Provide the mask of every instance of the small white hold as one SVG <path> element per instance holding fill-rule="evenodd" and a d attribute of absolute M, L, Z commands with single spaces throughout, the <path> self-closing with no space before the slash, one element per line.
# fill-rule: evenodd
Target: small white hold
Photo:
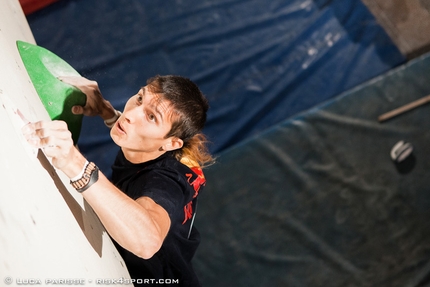
<path fill-rule="evenodd" d="M 411 143 L 406 142 L 402 140 L 395 144 L 391 150 L 391 154 L 390 152 L 391 158 L 392 160 L 399 163 L 405 160 L 413 151 L 413 147 Z"/>

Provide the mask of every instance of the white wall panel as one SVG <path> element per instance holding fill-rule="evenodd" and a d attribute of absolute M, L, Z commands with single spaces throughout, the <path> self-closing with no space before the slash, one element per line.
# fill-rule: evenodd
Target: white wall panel
<path fill-rule="evenodd" d="M 66 177 L 52 167 L 49 161 L 41 151 L 35 152 L 27 145 L 20 132 L 21 121 L 15 110 L 19 109 L 30 121 L 50 119 L 31 82 L 22 62 L 16 46 L 17 39 L 35 44 L 33 36 L 20 6 L 18 0 L 0 0 L 0 160 L 0 286 L 14 286 L 31 279 L 44 285 L 51 279 L 83 279 L 86 286 L 96 285 L 96 279 L 110 279 L 129 278 L 125 265 L 93 211 L 69 185 Z"/>

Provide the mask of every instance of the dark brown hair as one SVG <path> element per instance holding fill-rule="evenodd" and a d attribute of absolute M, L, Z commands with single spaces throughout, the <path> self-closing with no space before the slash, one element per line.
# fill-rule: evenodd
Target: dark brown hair
<path fill-rule="evenodd" d="M 179 161 L 184 156 L 199 163 L 202 167 L 213 162 L 213 158 L 209 153 L 206 145 L 207 141 L 202 131 L 206 121 L 206 116 L 209 106 L 207 100 L 196 84 L 190 80 L 181 76 L 167 75 L 169 76 L 160 76 L 158 75 L 147 80 L 148 88 L 153 92 L 161 95 L 163 99 L 169 101 L 172 105 L 175 116 L 172 117 L 172 127 L 165 137 L 167 138 L 173 136 L 181 139 L 184 143 L 181 149 L 173 151 Z"/>

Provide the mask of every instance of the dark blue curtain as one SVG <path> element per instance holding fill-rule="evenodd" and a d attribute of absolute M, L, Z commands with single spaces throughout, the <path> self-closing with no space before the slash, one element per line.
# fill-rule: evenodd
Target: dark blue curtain
<path fill-rule="evenodd" d="M 404 62 L 404 58 L 361 1 L 324 1 L 286 0 L 260 1 L 221 0 L 157 1 L 127 0 L 62 0 L 27 17 L 38 45 L 47 48 L 68 62 L 83 75 L 98 82 L 105 97 L 111 101 L 117 109 L 122 109 L 127 99 L 146 83 L 146 79 L 156 74 L 178 74 L 188 77 L 197 83 L 209 99 L 211 106 L 205 131 L 212 143 L 210 147 L 212 152 L 217 153 L 258 134 L 275 124 L 335 96 Z M 108 175 L 116 149 L 100 119 L 85 118 L 79 144 L 80 148 L 90 159 L 97 160 L 103 171 Z"/>

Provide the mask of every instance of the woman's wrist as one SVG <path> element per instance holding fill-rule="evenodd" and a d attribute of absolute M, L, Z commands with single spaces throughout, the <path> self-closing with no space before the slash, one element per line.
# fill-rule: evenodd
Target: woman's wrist
<path fill-rule="evenodd" d="M 70 178 L 70 184 L 80 193 L 86 190 L 91 186 L 98 181 L 99 169 L 93 162 L 89 162 L 76 148 L 72 151 L 73 155 L 67 165 L 64 166 L 60 169 Z"/>
<path fill-rule="evenodd" d="M 70 158 L 70 159 L 67 164 L 60 168 L 64 174 L 66 174 L 70 180 L 71 179 L 78 177 L 82 171 L 82 170 L 87 163 L 88 162 L 86 158 L 74 147 L 72 152 L 73 154 Z"/>
<path fill-rule="evenodd" d="M 114 124 L 115 124 L 118 119 L 122 114 L 120 111 L 115 110 L 115 114 L 112 118 L 104 120 L 105 125 L 109 128 L 112 128 Z"/>
<path fill-rule="evenodd" d="M 82 175 L 79 176 L 70 180 L 70 184 L 75 188 L 77 192 L 81 193 L 90 188 L 93 184 L 97 182 L 99 177 L 99 170 L 97 166 L 92 162 L 90 162 L 86 161 L 86 163 L 82 171 Z"/>
<path fill-rule="evenodd" d="M 77 175 L 71 178 L 70 177 L 70 181 L 73 181 L 71 182 L 75 181 L 80 180 L 78 179 L 82 178 L 83 175 L 85 171 L 86 166 L 90 163 L 88 161 L 87 159 L 80 173 Z"/>
<path fill-rule="evenodd" d="M 101 118 L 105 121 L 110 119 L 114 117 L 116 115 L 116 111 L 114 107 L 113 107 L 109 101 L 105 100 L 104 103 L 104 108 L 102 109 L 102 113 L 100 114 Z"/>

